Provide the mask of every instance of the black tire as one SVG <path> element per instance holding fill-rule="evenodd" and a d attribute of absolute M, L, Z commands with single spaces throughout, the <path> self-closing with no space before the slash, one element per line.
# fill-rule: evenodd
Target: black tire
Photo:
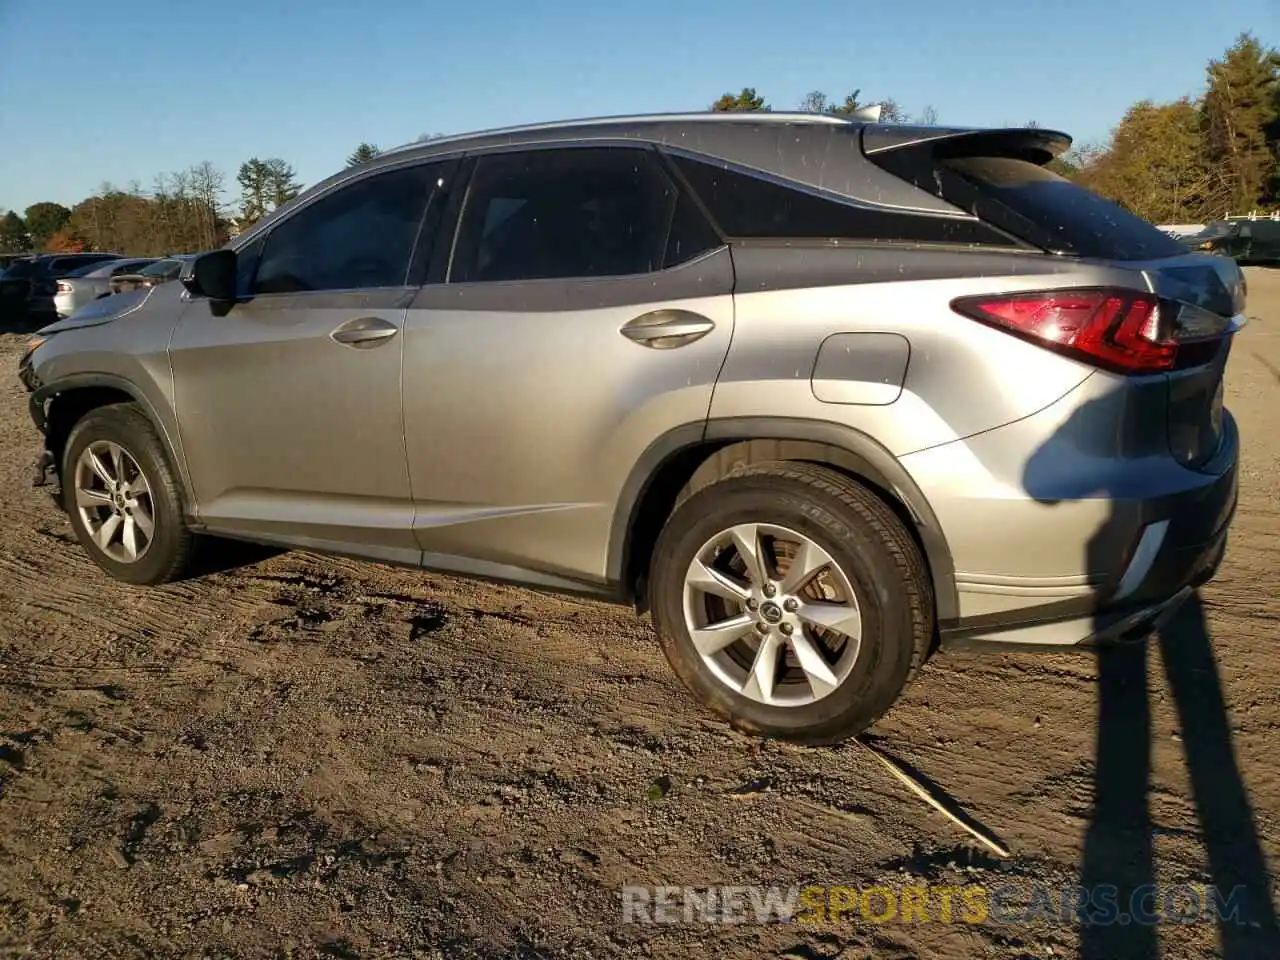
<path fill-rule="evenodd" d="M 78 539 L 95 563 L 117 580 L 134 584 L 157 585 L 180 578 L 188 568 L 194 553 L 196 538 L 185 524 L 180 488 L 163 446 L 150 421 L 136 404 L 125 403 L 98 407 L 87 414 L 73 427 L 65 448 L 61 470 L 63 504 Z M 101 440 L 111 441 L 124 448 L 140 469 L 151 491 L 154 533 L 146 552 L 135 562 L 122 562 L 111 557 L 96 543 L 86 527 L 76 503 L 75 466 L 86 446 Z"/>
<path fill-rule="evenodd" d="M 889 710 L 929 652 L 935 623 L 932 586 L 919 548 L 889 507 L 869 490 L 837 472 L 804 462 L 768 462 L 756 464 L 698 490 L 677 506 L 666 523 L 655 548 L 650 587 L 652 618 L 664 653 L 681 681 L 699 700 L 742 732 L 808 744 L 834 743 L 859 734 Z M 862 643 L 848 677 L 830 694 L 804 706 L 774 706 L 746 697 L 717 678 L 694 647 L 683 613 L 684 576 L 700 547 L 718 533 L 738 523 L 775 523 L 805 535 L 827 551 L 854 587 L 862 617 Z"/>

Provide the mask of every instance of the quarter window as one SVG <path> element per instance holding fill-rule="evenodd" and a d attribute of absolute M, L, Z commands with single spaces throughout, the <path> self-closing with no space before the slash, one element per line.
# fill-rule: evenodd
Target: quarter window
<path fill-rule="evenodd" d="M 404 285 L 414 244 L 427 206 L 437 186 L 442 167 L 434 164 L 399 169 L 363 178 L 307 205 L 273 229 L 265 239 L 251 289 L 254 294 L 374 288 Z"/>
<path fill-rule="evenodd" d="M 886 209 L 860 206 L 810 193 L 801 188 L 732 169 L 725 164 L 673 154 L 672 160 L 726 235 L 735 238 L 884 241 L 914 243 L 983 244 L 1007 245 L 1012 242 L 983 223 L 965 219 L 933 217 Z"/>
<path fill-rule="evenodd" d="M 450 277 L 451 282 L 473 282 L 595 277 L 644 274 L 683 262 L 721 244 L 704 220 L 690 222 L 690 213 L 653 153 L 643 148 L 585 148 L 528 151 L 484 156 L 477 161 L 461 222 Z"/>

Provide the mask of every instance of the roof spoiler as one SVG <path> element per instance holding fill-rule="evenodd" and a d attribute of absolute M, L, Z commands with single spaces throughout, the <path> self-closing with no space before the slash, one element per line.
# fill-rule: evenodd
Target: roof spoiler
<path fill-rule="evenodd" d="M 926 150 L 935 157 L 950 158 L 969 156 L 998 156 L 1019 158 L 1042 166 L 1065 152 L 1072 143 L 1071 137 L 1062 132 L 1031 127 L 985 129 L 875 124 L 864 128 L 862 134 L 863 148 L 868 157 L 893 153 L 909 153 Z"/>

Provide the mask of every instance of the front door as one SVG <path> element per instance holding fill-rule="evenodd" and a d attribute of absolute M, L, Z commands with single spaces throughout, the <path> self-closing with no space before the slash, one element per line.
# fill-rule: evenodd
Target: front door
<path fill-rule="evenodd" d="M 242 298 L 228 309 L 212 309 L 208 301 L 195 298 L 184 311 L 170 348 L 181 438 L 202 520 L 214 532 L 411 562 L 418 558 L 403 434 L 401 376 L 404 318 L 415 289 L 407 284 L 409 264 L 427 206 L 440 183 L 441 166 L 420 164 L 354 177 L 308 203 L 240 253 Z"/>
<path fill-rule="evenodd" d="M 548 585 L 603 581 L 614 506 L 628 474 L 650 445 L 671 428 L 704 424 L 716 378 L 729 346 L 733 323 L 733 273 L 729 251 L 648 148 L 617 146 L 510 151 L 478 157 L 454 241 L 448 282 L 422 286 L 409 308 L 405 332 L 406 445 L 416 508 L 414 524 L 427 566 L 530 580 L 529 571 L 547 575 Z"/>

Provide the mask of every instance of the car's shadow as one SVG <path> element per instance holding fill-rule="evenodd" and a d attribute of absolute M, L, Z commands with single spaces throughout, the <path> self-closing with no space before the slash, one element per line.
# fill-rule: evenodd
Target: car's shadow
<path fill-rule="evenodd" d="M 1192 908 L 1186 886 L 1165 901 L 1171 888 L 1158 887 L 1149 793 L 1152 743 L 1152 714 L 1148 691 L 1148 657 L 1157 647 L 1175 706 L 1208 867 L 1207 883 L 1217 890 L 1201 895 L 1199 917 L 1216 925 L 1223 960 L 1280 959 L 1280 934 L 1270 875 L 1247 792 L 1234 753 L 1227 708 L 1201 597 L 1197 590 L 1170 621 L 1146 641 L 1098 649 L 1099 696 L 1095 746 L 1094 800 L 1080 867 L 1080 885 L 1091 898 L 1090 919 L 1081 918 L 1079 947 L 1082 960 L 1157 960 L 1161 928 Z M 1055 444 L 1106 445 L 1124 441 L 1097 434 L 1096 400 L 1075 413 L 1027 463 L 1023 485 L 1036 498 L 1050 507 L 1066 497 L 1053 497 Z M 1098 571 L 1114 566 L 1116 499 L 1126 491 L 1104 488 L 1070 491 L 1070 498 L 1107 499 L 1111 505 L 1108 518 L 1091 537 L 1087 550 L 1087 570 Z M 1115 910 L 1097 912 L 1099 903 L 1109 903 Z"/>
<path fill-rule="evenodd" d="M 194 579 L 211 574 L 238 570 L 270 559 L 288 552 L 286 549 L 248 542 L 206 536 L 200 538 L 192 564 L 182 579 Z"/>

